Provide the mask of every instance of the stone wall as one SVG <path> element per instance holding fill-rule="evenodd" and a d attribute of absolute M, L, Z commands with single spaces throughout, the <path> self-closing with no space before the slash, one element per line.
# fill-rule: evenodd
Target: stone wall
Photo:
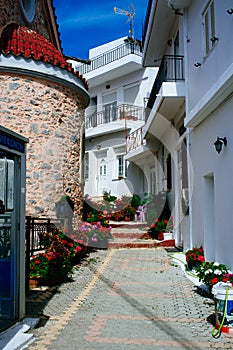
<path fill-rule="evenodd" d="M 75 213 L 78 217 L 81 211 L 82 201 L 81 169 L 82 155 L 81 149 L 82 145 L 84 112 L 83 106 L 78 93 L 66 87 L 37 78 L 30 79 L 25 76 L 17 76 L 3 73 L 0 77 L 0 124 L 28 138 L 30 143 L 27 146 L 27 176 L 26 199 L 26 209 L 27 215 L 49 217 L 55 217 L 55 202 L 59 200 L 62 195 L 67 194 L 75 201 Z"/>

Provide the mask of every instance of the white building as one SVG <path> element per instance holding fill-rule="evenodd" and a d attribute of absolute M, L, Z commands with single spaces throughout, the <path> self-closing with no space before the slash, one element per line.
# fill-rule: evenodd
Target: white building
<path fill-rule="evenodd" d="M 187 162 L 185 142 L 186 140 L 186 131 L 184 127 L 185 109 L 185 87 L 184 64 L 184 44 L 181 17 L 177 16 L 167 5 L 166 1 L 149 1 L 145 23 L 143 43 L 143 67 L 159 67 L 158 73 L 154 82 L 147 105 L 146 125 L 142 128 L 142 133 L 144 140 L 144 147 L 137 145 L 134 147 L 128 147 L 127 159 L 133 162 L 141 164 L 149 184 L 149 192 L 156 195 L 162 192 L 166 194 L 170 210 L 174 219 L 174 236 L 177 246 L 184 246 L 188 245 L 189 219 L 187 208 L 187 195 L 188 191 L 187 170 Z M 128 137 L 127 143 L 131 144 L 131 138 L 135 138 L 132 132 Z"/>
<path fill-rule="evenodd" d="M 231 180 L 233 175 L 232 142 L 231 143 L 233 124 L 232 114 L 233 108 L 233 53 L 232 36 L 233 4 L 231 0 L 217 1 L 219 0 L 205 1 L 191 1 L 185 13 L 184 20 L 186 24 L 185 28 L 187 64 L 186 115 L 185 124 L 189 131 L 190 154 L 193 168 L 193 186 L 190 204 L 191 219 L 190 244 L 203 244 L 207 261 L 214 260 L 225 264 L 233 270 L 233 256 L 232 252 L 233 246 L 233 223 L 231 219 L 232 211 L 233 186 Z M 215 151 L 214 143 L 218 137 L 227 139 L 227 144 L 219 154 Z"/>
<path fill-rule="evenodd" d="M 154 165 L 147 174 L 154 182 L 155 194 L 162 190 L 166 191 L 173 211 L 175 224 L 174 236 L 177 245 L 182 245 L 184 250 L 195 246 L 203 245 L 206 259 L 218 261 L 233 268 L 232 250 L 233 244 L 233 224 L 231 220 L 233 187 L 230 181 L 233 171 L 233 163 L 231 155 L 231 131 L 233 124 L 231 114 L 233 107 L 232 93 L 233 89 L 233 49 L 231 36 L 232 26 L 232 1 L 204 0 L 153 0 L 148 2 L 148 8 L 144 29 L 143 52 L 143 67 L 160 67 L 149 99 L 146 123 L 142 130 L 144 141 L 154 154 Z M 146 168 L 145 154 L 140 146 L 127 153 L 127 159 L 134 161 L 141 160 Z M 222 142 L 222 151 L 217 154 L 214 144 L 218 136 Z M 128 135 L 129 143 L 133 134 Z"/>
<path fill-rule="evenodd" d="M 138 194 L 138 190 L 143 191 L 144 174 L 138 166 L 125 160 L 126 148 L 126 138 L 129 133 L 144 125 L 146 97 L 149 95 L 155 74 L 156 70 L 152 68 L 142 69 L 142 57 L 140 43 L 141 42 L 125 37 L 113 41 L 90 50 L 89 57 L 91 64 L 76 64 L 76 70 L 83 74 L 88 82 L 91 101 L 89 106 L 86 111 L 85 156 L 84 162 L 85 188 L 84 193 L 88 194 L 92 197 L 99 197 L 106 191 L 118 197 L 125 195 L 130 195 L 134 192 Z"/>

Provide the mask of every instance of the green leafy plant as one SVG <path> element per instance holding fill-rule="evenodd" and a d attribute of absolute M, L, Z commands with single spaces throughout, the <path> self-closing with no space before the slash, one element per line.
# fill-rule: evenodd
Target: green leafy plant
<path fill-rule="evenodd" d="M 141 201 L 140 197 L 136 194 L 134 193 L 130 202 L 131 206 L 137 210 L 137 208 L 141 205 Z"/>
<path fill-rule="evenodd" d="M 47 233 L 44 238 L 44 242 L 45 248 L 44 252 L 39 253 L 31 258 L 30 263 L 30 272 L 29 274 L 30 278 L 38 279 L 39 285 L 50 285 L 59 284 L 63 282 L 69 278 L 73 270 L 73 263 L 76 256 L 80 253 L 82 249 L 78 242 L 73 242 L 61 232 L 57 233 Z"/>
<path fill-rule="evenodd" d="M 210 262 L 204 261 L 200 266 L 196 268 L 196 273 L 199 280 L 208 286 L 211 287 L 215 284 L 221 281 L 222 281 L 226 282 L 228 277 L 228 279 L 233 279 L 233 278 L 229 276 L 233 275 L 226 265 L 218 263 L 219 262 Z"/>
<path fill-rule="evenodd" d="M 173 218 L 171 217 L 170 216 L 169 220 L 164 219 L 160 220 L 157 218 L 153 224 L 151 224 L 149 232 L 150 231 L 152 233 L 169 232 L 173 229 L 173 224 L 172 222 Z"/>
<path fill-rule="evenodd" d="M 106 191 L 103 193 L 103 199 L 108 202 L 113 202 L 118 198 L 115 196 L 111 195 L 111 193 Z"/>

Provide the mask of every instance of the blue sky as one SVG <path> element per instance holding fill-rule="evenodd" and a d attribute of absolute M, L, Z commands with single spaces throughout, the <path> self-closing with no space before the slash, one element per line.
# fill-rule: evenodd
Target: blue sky
<path fill-rule="evenodd" d="M 127 23 L 128 16 L 114 13 L 114 7 L 129 11 L 131 2 L 126 0 L 57 0 L 53 0 L 55 11 L 57 18 L 62 46 L 64 55 L 87 59 L 89 49 L 121 37 L 127 36 L 129 33 L 129 23 Z M 134 28 L 134 38 L 141 40 L 142 29 L 147 7 L 148 0 L 134 0 L 132 3 L 135 9 Z"/>

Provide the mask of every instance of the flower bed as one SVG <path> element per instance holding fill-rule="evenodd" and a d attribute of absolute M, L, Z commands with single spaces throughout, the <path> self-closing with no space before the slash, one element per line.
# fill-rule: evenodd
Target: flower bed
<path fill-rule="evenodd" d="M 102 226 L 100 222 L 92 223 L 82 222 L 74 231 L 72 235 L 70 236 L 73 240 L 73 241 L 83 245 L 86 246 L 102 248 L 107 248 L 107 244 L 109 239 L 112 239 L 111 231 L 111 227 Z"/>
<path fill-rule="evenodd" d="M 132 196 L 122 196 L 121 198 L 117 198 L 113 196 L 106 192 L 103 196 L 103 200 L 94 201 L 89 198 L 87 203 L 89 208 L 88 213 L 85 213 L 84 217 L 86 217 L 86 221 L 90 223 L 97 222 L 101 222 L 102 226 L 108 226 L 109 220 L 116 221 L 121 221 L 134 220 L 137 208 L 140 203 L 140 198 L 135 194 Z"/>
<path fill-rule="evenodd" d="M 64 233 L 60 232 L 57 234 L 51 233 L 47 233 L 44 238 L 45 250 L 32 257 L 30 261 L 30 271 L 29 275 L 30 279 L 36 279 L 39 285 L 54 285 L 62 283 L 66 281 L 71 275 L 73 270 L 73 266 L 79 261 L 83 253 L 83 249 L 78 242 L 74 242 L 70 239 L 64 235 Z"/>

